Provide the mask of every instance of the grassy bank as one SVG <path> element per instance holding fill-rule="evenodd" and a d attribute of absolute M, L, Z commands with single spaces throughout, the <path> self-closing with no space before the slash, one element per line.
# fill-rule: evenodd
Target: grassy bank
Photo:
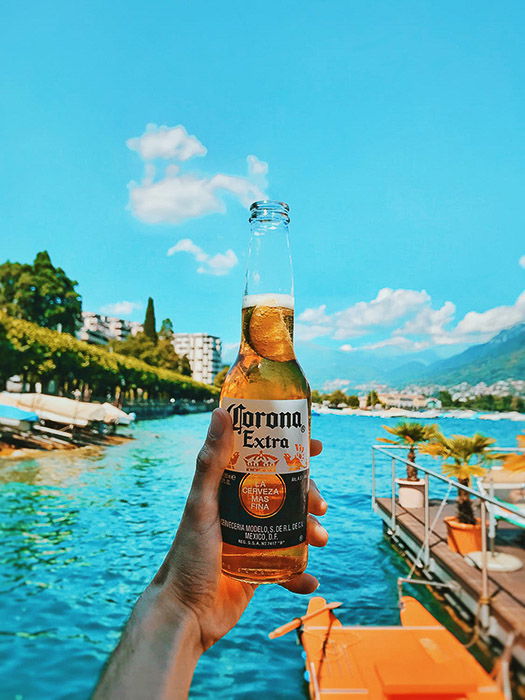
<path fill-rule="evenodd" d="M 88 344 L 69 334 L 43 328 L 24 320 L 13 318 L 0 311 L 0 382 L 4 388 L 6 380 L 14 374 L 22 376 L 25 381 L 32 385 L 40 381 L 45 389 L 51 385 L 58 391 L 69 392 L 77 388 L 98 397 L 125 395 L 130 398 L 140 395 L 146 398 L 187 398 L 202 400 L 218 396 L 218 389 L 167 369 L 154 367 L 134 358 L 114 353 L 103 347 Z"/>

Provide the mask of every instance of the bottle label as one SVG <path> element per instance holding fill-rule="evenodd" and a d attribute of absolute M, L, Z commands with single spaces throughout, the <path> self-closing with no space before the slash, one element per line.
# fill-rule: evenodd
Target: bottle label
<path fill-rule="evenodd" d="M 309 463 L 309 434 L 308 403 L 306 399 L 290 400 L 254 400 L 223 397 L 220 405 L 229 412 L 232 419 L 234 438 L 233 452 L 222 478 L 220 492 L 220 516 L 223 542 L 236 546 L 257 549 L 271 549 L 292 547 L 305 541 Z"/>

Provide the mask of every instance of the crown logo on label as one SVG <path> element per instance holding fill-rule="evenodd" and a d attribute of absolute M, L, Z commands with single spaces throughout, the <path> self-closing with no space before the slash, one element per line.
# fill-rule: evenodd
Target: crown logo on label
<path fill-rule="evenodd" d="M 276 470 L 276 465 L 279 460 L 272 455 L 265 453 L 262 450 L 257 453 L 247 455 L 244 459 L 246 465 L 250 471 L 260 471 L 267 472 Z"/>

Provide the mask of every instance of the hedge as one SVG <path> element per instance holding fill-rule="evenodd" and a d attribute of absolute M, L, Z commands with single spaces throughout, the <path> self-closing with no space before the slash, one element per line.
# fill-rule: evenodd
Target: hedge
<path fill-rule="evenodd" d="M 127 393 L 140 389 L 152 396 L 162 395 L 176 398 L 209 399 L 220 393 L 217 388 L 197 381 L 173 371 L 151 366 L 140 360 L 112 352 L 108 349 L 81 341 L 69 334 L 40 327 L 28 321 L 13 318 L 0 311 L 0 379 L 5 386 L 6 379 L 15 374 L 22 375 L 26 381 L 47 383 L 54 379 L 58 387 L 87 385 L 96 395 L 114 394 L 116 389 Z"/>

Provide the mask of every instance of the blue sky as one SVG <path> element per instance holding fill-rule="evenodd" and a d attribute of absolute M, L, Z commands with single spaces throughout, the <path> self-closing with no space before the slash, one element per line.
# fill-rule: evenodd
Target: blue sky
<path fill-rule="evenodd" d="M 1 259 L 28 261 L 43 247 L 78 282 L 86 310 L 114 309 L 140 321 L 148 295 L 154 296 L 158 318 L 171 317 L 177 331 L 210 331 L 231 345 L 237 341 L 248 231 L 246 203 L 261 192 L 290 203 L 299 338 L 351 354 L 357 348 L 410 352 L 432 349 L 449 352 L 489 338 L 501 328 L 525 319 L 525 207 L 524 54 L 525 6 L 520 2 L 371 2 L 346 0 L 319 2 L 209 2 L 34 1 L 3 9 L 1 93 L 2 168 L 0 173 Z"/>

